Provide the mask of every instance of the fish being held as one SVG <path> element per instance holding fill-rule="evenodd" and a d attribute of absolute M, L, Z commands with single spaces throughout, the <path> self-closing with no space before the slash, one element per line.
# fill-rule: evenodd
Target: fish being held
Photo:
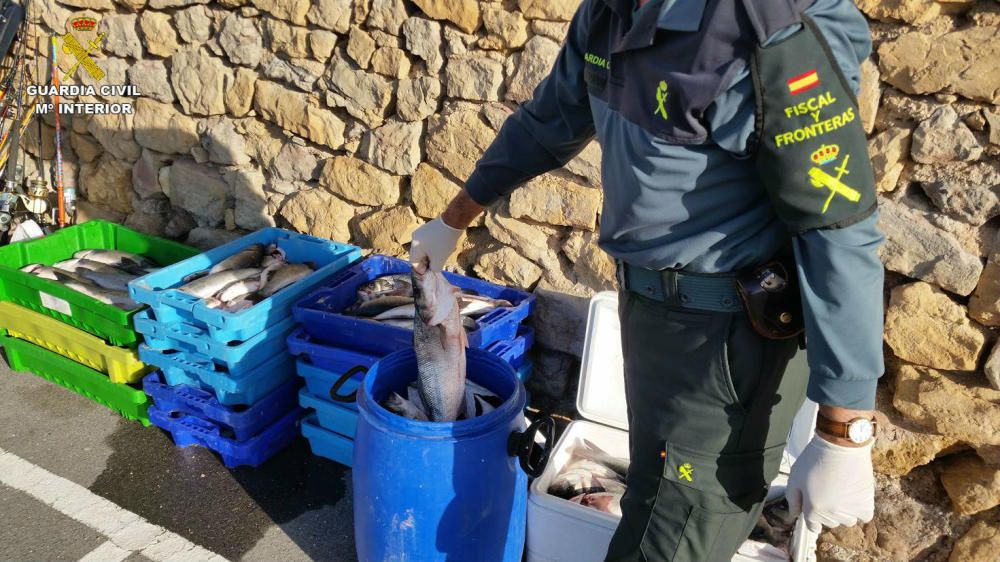
<path fill-rule="evenodd" d="M 262 244 L 254 244 L 234 254 L 214 265 L 209 271 L 209 275 L 225 271 L 237 269 L 246 269 L 260 266 L 261 260 L 264 254 L 265 249 Z"/>
<path fill-rule="evenodd" d="M 254 277 L 259 278 L 262 272 L 257 268 L 240 269 L 224 271 L 202 277 L 179 288 L 180 291 L 202 299 L 208 298 L 218 293 L 234 283 Z"/>
<path fill-rule="evenodd" d="M 457 300 L 458 290 L 449 284 L 441 272 L 430 269 L 428 259 L 413 266 L 412 274 L 415 302 L 417 314 L 414 320 L 414 347 L 417 359 L 418 373 L 418 388 L 428 411 L 430 421 L 446 422 L 456 420 L 461 411 L 465 395 L 467 338 L 461 322 Z"/>

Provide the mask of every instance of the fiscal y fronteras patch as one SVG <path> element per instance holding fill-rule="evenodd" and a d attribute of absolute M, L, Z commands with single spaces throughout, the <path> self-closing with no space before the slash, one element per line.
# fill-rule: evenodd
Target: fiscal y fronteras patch
<path fill-rule="evenodd" d="M 752 69 L 759 120 L 755 148 L 756 166 L 760 180 L 768 194 L 778 218 L 794 233 L 823 228 L 842 228 L 871 216 L 876 207 L 874 175 L 867 150 L 867 141 L 852 88 L 822 35 L 807 16 L 802 15 L 803 28 L 782 41 L 759 46 L 755 52 Z M 844 60 L 845 65 L 858 63 Z"/>

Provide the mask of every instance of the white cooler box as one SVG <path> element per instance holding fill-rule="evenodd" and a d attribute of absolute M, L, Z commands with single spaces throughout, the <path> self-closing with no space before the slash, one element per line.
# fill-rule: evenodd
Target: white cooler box
<path fill-rule="evenodd" d="M 579 414 L 586 419 L 571 422 L 556 445 L 545 471 L 531 484 L 527 514 L 527 562 L 602 562 L 619 521 L 618 517 L 550 495 L 547 491 L 551 483 L 569 459 L 569 448 L 583 437 L 610 454 L 623 458 L 629 458 L 627 410 L 625 397 L 617 293 L 608 291 L 596 294 L 591 301 L 576 404 Z M 769 498 L 783 494 L 787 478 L 787 468 L 811 437 L 815 418 L 815 404 L 807 402 L 797 417 L 782 465 L 782 474 L 774 481 Z M 789 559 L 783 551 L 770 545 L 748 540 L 740 549 L 732 562 L 784 562 Z M 805 369 L 804 354 L 799 353 L 789 369 Z"/>

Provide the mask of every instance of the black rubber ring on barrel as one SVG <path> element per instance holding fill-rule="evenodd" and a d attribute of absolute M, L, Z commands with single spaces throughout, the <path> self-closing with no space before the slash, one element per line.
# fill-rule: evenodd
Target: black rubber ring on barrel
<path fill-rule="evenodd" d="M 541 476 L 548 463 L 554 445 L 555 431 L 555 420 L 549 416 L 544 416 L 533 422 L 525 432 L 513 432 L 508 441 L 508 453 L 512 456 L 517 456 L 521 467 L 529 477 L 534 478 Z M 544 445 L 538 446 L 535 441 L 535 436 L 542 431 L 545 439 Z M 532 465 L 532 453 L 536 447 L 541 447 L 537 463 Z"/>
<path fill-rule="evenodd" d="M 354 403 L 357 399 L 357 390 L 348 395 L 340 395 L 339 391 L 346 382 L 359 372 L 367 374 L 368 368 L 363 366 L 355 366 L 346 372 L 335 382 L 330 391 L 330 396 L 333 401 L 341 403 Z"/>

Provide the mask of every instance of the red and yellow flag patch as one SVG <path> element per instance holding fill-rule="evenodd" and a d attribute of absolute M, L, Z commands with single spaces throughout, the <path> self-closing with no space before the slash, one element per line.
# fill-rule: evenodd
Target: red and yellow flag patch
<path fill-rule="evenodd" d="M 787 81 L 788 87 L 791 94 L 795 95 L 813 88 L 820 85 L 820 80 L 816 69 L 812 69 L 812 70 L 792 78 Z"/>

